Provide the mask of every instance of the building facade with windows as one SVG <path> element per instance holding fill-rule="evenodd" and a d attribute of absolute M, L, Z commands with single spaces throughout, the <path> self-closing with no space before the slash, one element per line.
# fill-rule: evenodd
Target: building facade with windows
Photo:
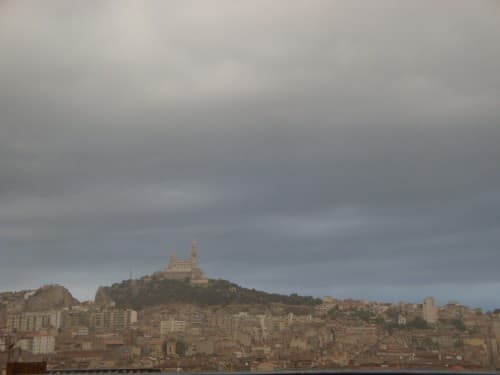
<path fill-rule="evenodd" d="M 34 332 L 49 329 L 57 329 L 61 328 L 61 311 L 53 311 L 49 312 L 32 312 L 17 314 L 12 314 L 8 315 L 6 327 L 9 332 Z"/>
<path fill-rule="evenodd" d="M 113 309 L 105 309 L 107 310 L 97 311 L 92 313 L 90 317 L 90 324 L 92 328 L 99 329 L 104 329 L 119 330 L 127 328 L 131 325 L 137 323 L 137 313 L 135 310 L 125 309 L 127 310 Z"/>
<path fill-rule="evenodd" d="M 32 353 L 35 354 L 50 354 L 54 352 L 55 352 L 55 337 L 51 335 L 37 335 L 33 337 L 32 348 Z"/>

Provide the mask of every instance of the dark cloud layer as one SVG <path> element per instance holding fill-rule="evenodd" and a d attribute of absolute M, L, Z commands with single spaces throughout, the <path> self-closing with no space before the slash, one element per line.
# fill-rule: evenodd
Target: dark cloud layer
<path fill-rule="evenodd" d="M 91 297 L 97 286 L 127 278 L 131 269 L 138 276 L 162 268 L 170 251 L 186 252 L 192 237 L 200 242 L 202 266 L 210 277 L 221 277 L 264 290 L 387 300 L 418 300 L 429 293 L 442 302 L 453 299 L 490 308 L 498 305 L 500 250 L 500 44 L 499 5 L 492 1 L 407 2 L 261 1 L 84 2 L 79 4 L 54 1 L 50 6 L 20 0 L 0 3 L 0 288 L 17 289 L 52 282 L 64 283 L 80 298 Z"/>

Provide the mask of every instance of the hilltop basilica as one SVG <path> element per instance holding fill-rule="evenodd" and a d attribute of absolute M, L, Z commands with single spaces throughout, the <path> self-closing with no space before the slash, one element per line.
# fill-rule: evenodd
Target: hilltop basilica
<path fill-rule="evenodd" d="M 175 279 L 180 280 L 189 279 L 190 283 L 196 285 L 207 285 L 208 281 L 203 272 L 197 265 L 198 259 L 198 250 L 196 241 L 192 241 L 190 258 L 186 260 L 179 260 L 174 252 L 170 257 L 169 263 L 163 272 L 163 277 L 166 279 Z"/>

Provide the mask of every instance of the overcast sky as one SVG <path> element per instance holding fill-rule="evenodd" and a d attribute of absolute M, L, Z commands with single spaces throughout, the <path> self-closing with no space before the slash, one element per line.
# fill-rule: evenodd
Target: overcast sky
<path fill-rule="evenodd" d="M 500 3 L 496 1 L 209 1 L 53 1 L 49 2 L 1 1 L 0 6 L 0 290 L 17 290 L 54 282 L 64 284 L 78 299 L 92 298 L 98 286 L 148 274 L 163 268 L 171 251 L 187 257 L 192 239 L 198 239 L 201 267 L 210 278 L 224 278 L 246 286 L 276 292 L 395 301 L 419 301 L 428 294 L 437 297 L 439 303 L 455 300 L 484 308 L 500 307 Z"/>

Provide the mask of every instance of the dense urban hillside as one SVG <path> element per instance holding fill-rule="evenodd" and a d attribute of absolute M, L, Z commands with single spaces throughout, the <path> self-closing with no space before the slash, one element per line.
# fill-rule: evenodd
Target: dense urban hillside
<path fill-rule="evenodd" d="M 313 306 L 321 303 L 320 299 L 307 296 L 285 295 L 264 292 L 253 289 L 244 288 L 225 280 L 210 280 L 207 286 L 202 287 L 190 285 L 189 281 L 154 278 L 147 277 L 139 280 L 129 280 L 106 287 L 100 287 L 96 294 L 95 300 L 97 304 L 104 305 L 114 302 L 119 308 L 131 308 L 139 310 L 148 307 L 170 303 L 187 303 L 199 305 L 257 304 L 263 304 L 278 303 L 290 305 L 302 305 Z"/>

